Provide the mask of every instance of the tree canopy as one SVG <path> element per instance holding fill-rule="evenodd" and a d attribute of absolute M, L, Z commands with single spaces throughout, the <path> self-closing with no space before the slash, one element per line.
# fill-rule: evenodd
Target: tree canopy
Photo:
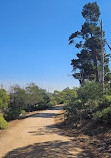
<path fill-rule="evenodd" d="M 94 3 L 89 3 L 84 6 L 82 10 L 82 15 L 85 21 L 80 31 L 77 31 L 71 34 L 71 35 L 69 38 L 69 44 L 72 44 L 72 42 L 79 51 L 79 53 L 76 53 L 77 57 L 77 59 L 72 59 L 71 64 L 73 67 L 74 74 L 73 72 L 73 74 L 74 78 L 79 80 L 81 85 L 83 82 L 84 84 L 85 79 L 89 79 L 91 81 L 95 80 L 98 82 L 102 81 L 101 80 L 100 75 L 101 77 L 101 29 L 98 25 L 100 14 L 99 6 L 98 6 L 96 2 L 92 2 Z M 108 65 L 109 61 L 109 55 L 105 53 L 105 66 L 104 64 L 105 72 L 105 81 L 107 82 L 109 79 L 109 69 Z M 76 43 L 75 41 L 76 37 L 78 42 Z M 104 39 L 103 45 L 105 46 L 105 41 Z M 104 35 L 105 37 L 105 32 Z"/>

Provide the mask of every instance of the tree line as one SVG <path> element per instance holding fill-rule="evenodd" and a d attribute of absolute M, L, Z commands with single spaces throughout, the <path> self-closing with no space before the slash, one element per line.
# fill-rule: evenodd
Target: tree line
<path fill-rule="evenodd" d="M 38 110 L 43 110 L 49 108 L 58 104 L 60 104 L 64 103 L 68 101 L 70 97 L 72 97 L 76 95 L 76 93 L 75 89 L 69 89 L 68 87 L 62 91 L 59 91 L 55 90 L 54 93 L 50 93 L 36 85 L 35 83 L 30 83 L 24 88 L 22 88 L 18 85 L 14 85 L 10 87 L 10 91 L 5 91 L 5 89 L 1 88 L 0 91 L 0 128 L 4 128 L 7 127 L 7 123 L 6 121 L 17 119 L 24 116 L 25 115 L 29 112 L 35 111 Z M 4 119 L 5 117 L 5 121 Z"/>

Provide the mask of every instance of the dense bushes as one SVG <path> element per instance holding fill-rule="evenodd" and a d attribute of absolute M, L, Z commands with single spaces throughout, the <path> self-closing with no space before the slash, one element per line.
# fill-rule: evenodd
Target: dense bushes
<path fill-rule="evenodd" d="M 4 118 L 2 113 L 5 113 L 8 107 L 9 99 L 9 97 L 6 92 L 2 87 L 0 90 L 0 129 L 4 129 L 8 127 L 8 123 L 7 122 Z"/>
<path fill-rule="evenodd" d="M 14 85 L 10 87 L 10 90 L 7 95 L 5 90 L 4 89 L 0 89 L 0 109 L 2 113 L 3 111 L 4 117 L 7 121 L 17 119 L 24 115 L 25 115 L 26 112 L 29 112 L 37 110 L 43 110 L 48 108 L 49 107 L 54 106 L 58 104 L 67 103 L 71 98 L 75 98 L 77 95 L 77 93 L 75 89 L 74 88 L 72 89 L 67 88 L 62 91 L 54 91 L 54 93 L 48 93 L 43 89 L 39 88 L 36 84 L 32 83 L 30 83 L 24 88 L 22 88 L 18 85 Z"/>
<path fill-rule="evenodd" d="M 74 99 L 73 99 L 65 106 L 66 114 L 65 116 L 68 121 L 73 121 L 71 122 L 77 123 L 86 119 L 91 119 L 98 122 L 111 124 L 111 103 L 103 93 L 102 88 L 100 84 L 95 82 L 89 82 L 87 81 L 79 88 L 77 92 L 78 96 Z"/>
<path fill-rule="evenodd" d="M 14 107 L 9 109 L 5 112 L 5 118 L 8 122 L 10 120 L 14 120 L 18 118 L 19 118 L 20 114 L 21 114 L 21 110 L 20 109 L 15 107 L 14 109 Z"/>
<path fill-rule="evenodd" d="M 21 110 L 20 116 L 25 116 L 27 113 L 25 110 Z"/>
<path fill-rule="evenodd" d="M 25 115 L 27 111 L 28 112 L 36 110 L 42 110 L 54 105 L 58 103 L 53 99 L 54 100 L 52 100 L 49 93 L 48 93 L 43 89 L 39 88 L 36 84 L 32 83 L 29 83 L 25 88 L 21 88 L 19 85 L 15 85 L 11 87 L 10 86 L 10 90 L 7 95 L 5 90 L 3 89 L 4 88 L 0 89 L 0 112 L 2 112 L 4 116 L 4 117 L 7 121 L 15 119 L 18 119 L 19 117 Z M 2 119 L 3 121 L 3 118 Z"/>
<path fill-rule="evenodd" d="M 73 100 L 66 104 L 66 106 L 64 108 L 66 111 L 65 117 L 67 120 L 72 122 L 72 120 L 75 124 L 76 123 L 80 121 L 80 114 L 81 116 L 80 112 L 81 114 L 82 105 L 80 100 L 76 99 L 74 100 L 73 98 Z"/>
<path fill-rule="evenodd" d="M 7 120 L 11 120 L 19 118 L 20 114 L 21 114 L 21 110 L 24 110 L 28 112 L 36 110 L 42 110 L 47 108 L 48 107 L 49 107 L 50 98 L 47 92 L 44 90 L 40 88 L 35 84 L 33 83 L 31 83 L 27 85 L 24 89 L 17 85 L 12 86 L 9 94 L 10 99 L 7 110 L 5 112 L 5 117 Z"/>
<path fill-rule="evenodd" d="M 78 90 L 78 98 L 81 100 L 83 104 L 87 104 L 86 103 L 90 105 L 90 106 L 94 106 L 97 105 L 100 100 L 103 96 L 102 87 L 100 83 L 97 83 L 93 81 L 93 82 L 86 81 Z"/>
<path fill-rule="evenodd" d="M 76 89 L 75 88 L 71 89 L 67 88 L 62 91 L 54 91 L 54 93 L 48 93 L 44 90 L 40 88 L 36 85 L 32 83 L 28 85 L 23 89 L 16 85 L 12 87 L 8 97 L 5 90 L 3 89 L 0 90 L 0 109 L 4 116 L 4 117 L 7 121 L 10 120 L 17 119 L 21 116 L 23 116 L 28 112 L 36 110 L 43 110 L 49 107 L 54 106 L 61 103 L 65 103 L 65 107 L 64 108 L 66 111 L 65 118 L 69 121 L 73 121 L 71 122 L 77 123 L 84 120 L 85 119 L 92 119 L 95 121 L 111 124 L 111 105 L 110 96 L 106 96 L 103 94 L 101 85 L 99 83 L 86 81 L 80 88 Z M 4 124 L 6 124 L 6 122 L 4 119 Z M 3 122 L 3 118 L 2 116 L 2 120 Z"/>
<path fill-rule="evenodd" d="M 6 92 L 2 87 L 0 90 L 0 111 L 2 112 L 6 111 L 9 101 L 9 97 L 6 93 Z"/>
<path fill-rule="evenodd" d="M 97 111 L 97 112 L 93 114 L 93 118 L 96 122 L 97 121 L 101 123 L 104 123 L 111 124 L 111 107 L 108 107 L 106 108 L 101 111 Z"/>
<path fill-rule="evenodd" d="M 6 129 L 8 127 L 8 123 L 7 122 L 4 118 L 2 113 L 0 113 L 0 129 Z"/>
<path fill-rule="evenodd" d="M 52 100 L 48 103 L 49 107 L 57 105 L 57 101 L 56 100 Z"/>
<path fill-rule="evenodd" d="M 58 90 L 54 91 L 54 95 L 53 93 L 54 101 L 55 99 L 57 103 L 60 104 L 66 103 L 70 101 L 71 99 L 76 97 L 77 95 L 77 93 L 75 89 L 77 88 L 75 88 L 71 89 L 67 87 L 67 88 L 62 91 L 56 91 Z"/>
<path fill-rule="evenodd" d="M 109 95 L 107 96 L 106 97 L 110 102 L 111 100 L 111 95 Z"/>

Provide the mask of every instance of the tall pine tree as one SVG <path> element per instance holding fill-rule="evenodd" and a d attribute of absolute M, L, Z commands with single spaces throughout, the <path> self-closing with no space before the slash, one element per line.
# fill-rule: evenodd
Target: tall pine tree
<path fill-rule="evenodd" d="M 101 80 L 100 75 L 101 77 L 101 30 L 98 24 L 100 14 L 99 7 L 96 2 L 92 2 L 94 3 L 89 3 L 84 6 L 82 10 L 82 15 L 85 20 L 85 22 L 82 26 L 82 27 L 81 31 L 76 31 L 74 34 L 73 32 L 69 38 L 69 44 L 70 44 L 74 43 L 76 45 L 74 46 L 80 50 L 80 51 L 81 52 L 76 54 L 78 58 L 72 60 L 71 64 L 73 67 L 74 75 L 73 73 L 74 78 L 79 79 L 81 85 L 84 81 L 85 79 L 89 79 L 90 81 L 95 80 L 98 82 L 102 81 Z M 109 79 L 108 75 L 109 69 L 108 65 L 109 61 L 109 55 L 106 55 L 105 53 L 105 73 L 107 73 L 106 77 L 106 81 L 110 80 Z M 75 43 L 75 41 L 76 38 L 80 39 L 78 43 Z M 105 43 L 104 41 L 104 45 L 105 47 Z"/>

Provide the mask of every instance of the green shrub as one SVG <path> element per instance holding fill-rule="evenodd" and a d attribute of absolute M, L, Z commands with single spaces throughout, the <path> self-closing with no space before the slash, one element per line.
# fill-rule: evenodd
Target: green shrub
<path fill-rule="evenodd" d="M 4 89 L 0 89 L 0 111 L 4 112 L 6 110 L 8 106 L 9 101 L 9 97 Z"/>
<path fill-rule="evenodd" d="M 63 98 L 58 96 L 56 99 L 58 105 L 59 104 L 63 104 L 64 102 Z"/>
<path fill-rule="evenodd" d="M 97 111 L 97 112 L 93 114 L 93 118 L 96 122 L 97 121 L 105 123 L 111 124 L 111 107 L 108 107 L 106 108 L 101 111 Z"/>
<path fill-rule="evenodd" d="M 50 106 L 48 104 L 44 105 L 45 104 L 39 104 L 36 106 L 36 110 L 44 110 L 48 108 Z"/>
<path fill-rule="evenodd" d="M 18 119 L 21 113 L 21 110 L 17 108 L 12 108 L 14 109 L 9 109 L 5 114 L 6 121 L 7 120 L 13 120 Z"/>
<path fill-rule="evenodd" d="M 109 95 L 105 97 L 109 100 L 107 101 L 111 101 L 111 95 Z"/>
<path fill-rule="evenodd" d="M 57 101 L 55 100 L 53 100 L 48 103 L 49 106 L 53 106 L 57 105 Z"/>
<path fill-rule="evenodd" d="M 81 116 L 82 104 L 80 100 L 76 99 L 71 101 L 65 106 L 64 105 L 64 110 L 66 110 L 65 117 L 67 120 L 72 121 L 75 123 L 75 122 L 79 122 L 81 118 Z"/>
<path fill-rule="evenodd" d="M 21 110 L 21 112 L 20 116 L 25 116 L 27 112 L 25 110 Z"/>
<path fill-rule="evenodd" d="M 111 88 L 106 91 L 107 95 L 111 95 Z"/>
<path fill-rule="evenodd" d="M 76 101 L 71 102 L 64 107 L 64 110 L 66 110 L 66 114 L 65 115 L 66 119 L 74 123 L 78 123 L 82 121 L 83 120 L 92 118 L 93 109 L 92 109 L 87 106 L 83 106 L 81 101 L 78 99 L 74 100 Z"/>
<path fill-rule="evenodd" d="M 96 104 L 97 106 L 99 101 L 103 96 L 103 94 L 101 84 L 94 82 L 95 81 L 91 82 L 88 81 L 84 83 L 78 90 L 78 97 L 82 102 L 83 104 L 87 104 L 86 103 L 94 107 Z"/>
<path fill-rule="evenodd" d="M 6 129 L 8 127 L 8 123 L 7 122 L 4 118 L 2 113 L 0 113 L 0 129 Z"/>
<path fill-rule="evenodd" d="M 111 105 L 111 101 L 109 101 L 104 95 L 103 98 L 100 99 L 98 105 L 94 110 L 94 112 L 99 111 L 101 111 L 106 108 L 110 106 Z"/>

